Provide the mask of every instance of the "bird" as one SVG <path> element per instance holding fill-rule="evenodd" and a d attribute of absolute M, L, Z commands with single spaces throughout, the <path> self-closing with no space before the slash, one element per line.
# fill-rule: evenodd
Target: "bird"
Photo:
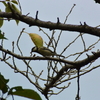
<path fill-rule="evenodd" d="M 24 31 L 24 33 L 27 33 L 30 37 L 32 41 L 35 45 L 35 46 L 39 48 L 39 47 L 43 47 L 43 40 L 41 36 L 35 33 L 29 33 Z"/>
<path fill-rule="evenodd" d="M 49 49 L 43 46 L 44 47 L 39 47 L 39 48 L 35 46 L 35 48 L 34 46 L 31 50 L 31 53 L 34 52 L 38 53 L 45 57 L 55 56 L 64 57 L 64 56 L 57 54 Z"/>
<path fill-rule="evenodd" d="M 31 54 L 33 52 L 37 52 L 38 53 L 45 57 L 48 56 L 54 56 L 65 57 L 63 56 L 58 54 L 43 46 L 43 40 L 41 36 L 35 33 L 30 33 L 23 31 L 23 32 L 28 34 L 30 37 L 32 41 L 35 45 L 36 46 L 31 49 Z"/>

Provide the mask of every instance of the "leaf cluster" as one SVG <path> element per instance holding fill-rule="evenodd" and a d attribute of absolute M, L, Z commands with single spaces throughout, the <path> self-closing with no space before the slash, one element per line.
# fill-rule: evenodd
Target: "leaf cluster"
<path fill-rule="evenodd" d="M 12 9 L 18 13 L 21 13 L 19 9 L 18 9 L 16 5 L 18 5 L 18 2 L 15 0 L 6 0 L 4 1 L 0 1 L 0 2 L 4 4 L 5 8 L 5 12 L 12 12 L 11 7 L 10 9 L 9 2 L 11 5 Z M 0 27 L 2 27 L 4 23 L 4 20 L 8 20 L 8 21 L 12 19 L 5 19 L 2 17 L 0 17 Z M 20 20 L 15 20 L 17 25 L 18 25 L 19 21 Z M 1 12 L 2 12 L 1 8 L 0 11 Z"/>
<path fill-rule="evenodd" d="M 0 100 L 6 100 L 8 96 L 12 96 L 13 99 L 14 97 L 13 96 L 15 95 L 25 97 L 31 99 L 38 100 L 42 100 L 38 93 L 35 91 L 31 89 L 24 89 L 20 86 L 18 86 L 10 88 L 7 84 L 9 81 L 9 79 L 5 79 L 3 75 L 1 73 L 0 75 L 0 90 L 2 93 L 1 98 L 0 96 Z M 3 96 L 4 96 L 5 93 L 7 95 L 5 99 Z"/>

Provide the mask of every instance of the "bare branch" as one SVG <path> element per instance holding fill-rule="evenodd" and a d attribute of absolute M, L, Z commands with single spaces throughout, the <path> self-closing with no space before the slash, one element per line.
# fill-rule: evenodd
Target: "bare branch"
<path fill-rule="evenodd" d="M 0 13 L 0 17 L 8 18 L 12 18 L 18 20 L 19 20 L 29 25 L 30 26 L 36 26 L 45 28 L 52 29 L 52 30 L 57 29 L 67 31 L 71 31 L 75 32 L 76 30 L 76 32 L 87 33 L 95 36 L 100 37 L 100 29 L 96 27 L 92 27 L 87 25 L 88 24 L 84 25 L 77 25 L 65 24 L 59 23 L 59 24 L 48 21 L 49 22 L 42 21 L 38 19 L 39 20 L 35 20 L 34 18 L 24 15 L 22 15 L 18 13 L 17 14 L 16 16 L 13 16 L 13 13 L 9 12 L 11 13 L 1 12 Z"/>

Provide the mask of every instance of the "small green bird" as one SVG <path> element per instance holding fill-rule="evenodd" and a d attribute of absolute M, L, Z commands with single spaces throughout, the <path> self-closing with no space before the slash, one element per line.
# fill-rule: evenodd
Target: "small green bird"
<path fill-rule="evenodd" d="M 57 54 L 49 49 L 45 47 L 39 47 L 39 48 L 35 46 L 35 48 L 34 46 L 31 50 L 31 52 L 36 52 L 40 54 L 45 57 L 48 56 L 55 56 L 64 57 L 64 56 Z"/>

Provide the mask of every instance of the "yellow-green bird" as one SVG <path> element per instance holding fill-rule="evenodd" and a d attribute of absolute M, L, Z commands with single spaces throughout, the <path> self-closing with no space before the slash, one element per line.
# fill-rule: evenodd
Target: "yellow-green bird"
<path fill-rule="evenodd" d="M 45 57 L 48 56 L 48 57 L 51 56 L 55 56 L 64 57 L 64 56 L 57 54 L 49 49 L 45 47 L 39 47 L 39 48 L 35 46 L 35 48 L 34 46 L 31 50 L 31 52 L 36 52 L 40 54 Z"/>

